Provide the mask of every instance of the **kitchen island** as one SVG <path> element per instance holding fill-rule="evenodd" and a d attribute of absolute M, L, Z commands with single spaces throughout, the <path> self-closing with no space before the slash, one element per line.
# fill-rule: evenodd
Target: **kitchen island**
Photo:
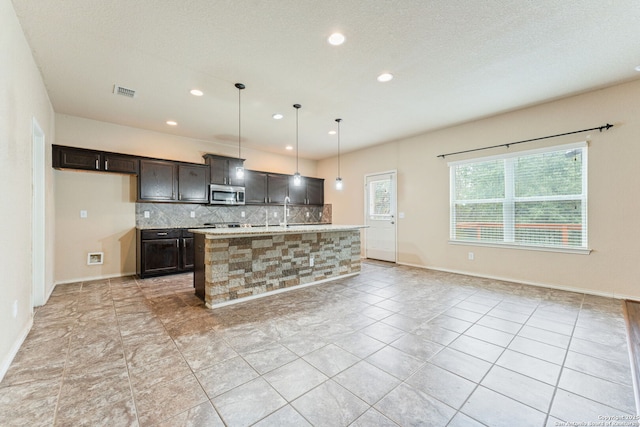
<path fill-rule="evenodd" d="M 309 225 L 239 228 L 217 228 L 189 229 L 194 235 L 195 256 L 194 283 L 196 294 L 205 301 L 207 307 L 212 308 L 287 290 L 354 275 L 360 273 L 360 229 L 366 227 L 361 225 L 328 225 Z"/>

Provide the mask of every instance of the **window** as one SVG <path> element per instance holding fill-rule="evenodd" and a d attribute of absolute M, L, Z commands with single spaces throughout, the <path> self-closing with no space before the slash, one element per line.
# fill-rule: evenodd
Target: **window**
<path fill-rule="evenodd" d="M 391 217 L 391 179 L 371 181 L 369 185 L 369 214 L 371 220 L 389 220 Z"/>
<path fill-rule="evenodd" d="M 579 143 L 486 158 L 450 163 L 451 203 L 451 216 L 450 239 L 456 242 L 509 245 L 567 249 L 587 249 L 587 154 L 586 143 Z"/>

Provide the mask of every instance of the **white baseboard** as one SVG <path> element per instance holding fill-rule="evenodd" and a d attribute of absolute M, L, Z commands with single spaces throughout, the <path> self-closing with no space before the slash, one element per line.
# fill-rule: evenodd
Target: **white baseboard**
<path fill-rule="evenodd" d="M 432 267 L 407 263 L 397 263 L 400 265 L 451 273 L 482 278 L 509 282 L 526 285 L 565 291 L 617 299 L 626 299 L 639 300 L 640 298 L 626 295 L 618 294 L 614 292 L 605 292 L 575 287 L 557 285 L 528 281 L 517 279 L 490 275 L 486 275 L 458 270 Z"/>
<path fill-rule="evenodd" d="M 2 360 L 2 364 L 0 366 L 0 382 L 1 382 L 8 370 L 11 364 L 25 340 L 33 325 L 33 313 L 29 319 L 29 320 L 21 332 L 17 340 L 15 341 L 6 357 Z"/>
<path fill-rule="evenodd" d="M 133 272 L 129 273 L 122 273 L 107 275 L 80 278 L 69 280 L 57 281 L 54 283 L 54 287 L 58 285 L 67 284 L 73 283 L 84 282 L 114 278 L 132 276 L 136 276 L 137 272 Z"/>

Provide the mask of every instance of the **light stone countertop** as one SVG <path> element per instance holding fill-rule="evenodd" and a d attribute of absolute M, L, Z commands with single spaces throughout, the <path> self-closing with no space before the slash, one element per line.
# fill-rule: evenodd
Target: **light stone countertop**
<path fill-rule="evenodd" d="M 210 239 L 215 239 L 237 237 L 245 237 L 266 235 L 289 234 L 299 234 L 323 232 L 351 231 L 369 227 L 365 225 L 335 225 L 331 224 L 321 225 L 291 225 L 287 227 L 280 226 L 258 227 L 222 228 L 190 228 L 188 231 L 199 234 L 203 234 Z"/>

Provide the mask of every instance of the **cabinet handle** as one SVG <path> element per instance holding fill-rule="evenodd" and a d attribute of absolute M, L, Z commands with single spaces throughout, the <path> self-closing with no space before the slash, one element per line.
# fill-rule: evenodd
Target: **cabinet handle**
<path fill-rule="evenodd" d="M 97 159 L 96 158 L 95 163 L 96 170 L 99 170 L 99 159 Z"/>
<path fill-rule="evenodd" d="M 109 170 L 108 169 L 108 160 L 105 160 L 105 171 Z"/>
<path fill-rule="evenodd" d="M 158 231 L 157 236 L 166 236 L 169 234 L 166 232 L 159 232 Z"/>
<path fill-rule="evenodd" d="M 179 193 L 178 198 L 180 200 L 182 200 L 182 195 L 183 194 Z"/>

